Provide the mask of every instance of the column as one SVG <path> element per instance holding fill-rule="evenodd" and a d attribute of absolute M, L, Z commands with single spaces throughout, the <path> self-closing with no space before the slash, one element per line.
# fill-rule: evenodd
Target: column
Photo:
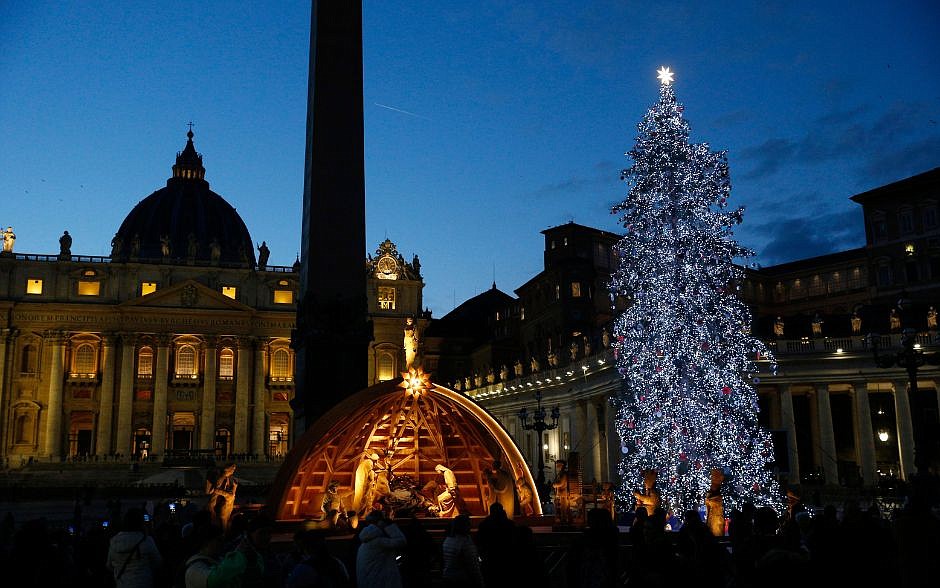
<path fill-rule="evenodd" d="M 248 419 L 249 399 L 251 383 L 251 340 L 240 338 L 238 342 L 236 382 L 235 416 L 234 435 L 234 454 L 245 454 L 249 452 L 248 441 Z"/>
<path fill-rule="evenodd" d="M 597 433 L 597 450 L 600 454 L 599 459 L 599 467 L 598 471 L 604 479 L 609 479 L 609 460 L 607 426 L 608 411 L 606 409 L 606 396 L 594 401 L 594 407 L 597 425 L 596 429 Z"/>
<path fill-rule="evenodd" d="M 589 480 L 595 478 L 600 480 L 601 476 L 595 466 L 591 449 L 592 445 L 589 434 L 588 425 L 588 410 L 587 403 L 583 400 L 579 400 L 574 403 L 575 416 L 574 421 L 577 434 L 572 436 L 572 447 L 577 447 L 582 456 L 583 471 L 584 479 Z"/>
<path fill-rule="evenodd" d="M 101 371 L 101 381 L 96 439 L 95 454 L 101 456 L 111 454 L 111 443 L 114 397 L 114 336 L 110 334 L 104 334 L 102 338 Z"/>
<path fill-rule="evenodd" d="M 829 386 L 823 385 L 817 388 L 817 410 L 820 432 L 820 453 L 824 480 L 825 484 L 839 485 L 838 467 L 831 408 Z"/>
<path fill-rule="evenodd" d="M 813 388 L 806 393 L 808 401 L 810 431 L 813 457 L 813 464 L 814 472 L 819 473 L 822 469 L 822 462 L 819 415 L 818 405 L 818 401 L 815 388 Z"/>
<path fill-rule="evenodd" d="M 157 341 L 156 358 L 156 368 L 153 391 L 153 420 L 151 450 L 151 457 L 162 456 L 166 448 L 168 392 L 170 339 L 166 336 L 160 336 Z"/>
<path fill-rule="evenodd" d="M 198 449 L 214 449 L 216 406 L 216 387 L 218 374 L 217 361 L 218 356 L 217 339 L 213 337 L 207 337 L 206 341 L 204 382 L 201 406 L 200 431 Z"/>
<path fill-rule="evenodd" d="M 915 472 L 914 459 L 914 442 L 912 417 L 907 388 L 908 382 L 904 380 L 894 382 L 894 391 L 897 437 L 899 450 L 901 478 L 908 481 Z"/>
<path fill-rule="evenodd" d="M 587 445 L 590 449 L 592 467 L 599 479 L 603 479 L 606 471 L 603 467 L 602 462 L 602 452 L 601 448 L 602 440 L 600 435 L 600 431 L 603 426 L 602 417 L 598 414 L 596 401 L 592 399 L 585 401 L 585 417 L 588 422 L 588 428 L 585 435 Z"/>
<path fill-rule="evenodd" d="M 0 329 L 0 428 L 3 432 L 0 436 L 0 453 L 7 445 L 8 427 L 4 426 L 9 420 L 8 412 L 11 402 L 7 400 L 12 391 L 10 387 L 7 383 L 7 377 L 13 370 L 9 360 L 16 354 L 11 351 L 9 352 L 10 358 L 8 358 L 8 350 L 15 350 L 15 341 L 17 329 Z"/>
<path fill-rule="evenodd" d="M 45 444 L 45 449 L 44 453 L 54 460 L 61 456 L 62 415 L 64 374 L 64 349 L 66 338 L 62 332 L 54 332 L 46 335 L 46 340 L 51 346 L 49 367 L 45 378 L 48 383 L 47 410 Z"/>
<path fill-rule="evenodd" d="M 262 339 L 255 342 L 254 375 L 252 419 L 252 452 L 260 457 L 267 453 L 266 442 L 267 431 L 266 424 L 266 410 L 265 366 L 266 344 Z"/>
<path fill-rule="evenodd" d="M 122 347 L 117 424 L 114 451 L 119 454 L 128 455 L 133 453 L 132 443 L 132 430 L 133 402 L 135 379 L 134 375 L 135 353 L 135 341 L 133 336 L 129 334 L 122 334 Z"/>
<path fill-rule="evenodd" d="M 779 392 L 780 402 L 780 426 L 787 431 L 788 450 L 789 472 L 788 483 L 795 485 L 800 483 L 799 457 L 793 405 L 791 387 L 788 383 L 780 386 Z"/>
<path fill-rule="evenodd" d="M 870 406 L 867 384 L 852 386 L 853 401 L 853 413 L 855 417 L 855 437 L 856 455 L 864 485 L 871 486 L 876 483 L 875 448 Z"/>

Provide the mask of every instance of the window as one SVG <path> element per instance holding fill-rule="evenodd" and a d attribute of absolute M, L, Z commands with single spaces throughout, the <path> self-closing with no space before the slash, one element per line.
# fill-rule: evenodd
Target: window
<path fill-rule="evenodd" d="M 73 364 L 73 373 L 81 375 L 88 375 L 96 373 L 96 351 L 93 345 L 86 343 L 78 346 L 75 352 Z"/>
<path fill-rule="evenodd" d="M 938 224 L 937 208 L 934 206 L 930 206 L 924 210 L 923 215 L 923 220 L 924 228 L 929 229 L 933 229 L 937 228 Z"/>
<path fill-rule="evenodd" d="M 563 239 L 563 246 L 568 246 L 568 239 L 569 238 L 565 237 Z"/>
<path fill-rule="evenodd" d="M 555 300 L 560 300 L 560 285 L 556 284 L 554 288 L 555 292 Z"/>
<path fill-rule="evenodd" d="M 21 373 L 26 374 L 35 374 L 37 371 L 37 356 L 36 347 L 30 344 L 26 344 L 22 349 L 21 356 Z"/>
<path fill-rule="evenodd" d="M 223 295 L 232 299 L 236 299 L 237 295 L 237 288 L 234 286 L 222 286 L 221 290 Z"/>
<path fill-rule="evenodd" d="M 288 350 L 282 348 L 274 351 L 271 363 L 271 378 L 276 381 L 291 381 L 290 360 L 290 355 Z"/>
<path fill-rule="evenodd" d="M 380 381 L 386 381 L 394 378 L 395 359 L 390 353 L 382 353 L 378 359 L 377 379 Z"/>
<path fill-rule="evenodd" d="M 142 347 L 138 354 L 138 363 L 137 376 L 140 378 L 150 378 L 153 374 L 153 350 L 149 347 Z"/>
<path fill-rule="evenodd" d="M 555 240 L 551 240 L 550 243 L 550 249 L 554 250 L 556 248 L 556 244 Z"/>
<path fill-rule="evenodd" d="M 179 378 L 194 378 L 197 376 L 196 365 L 196 351 L 191 345 L 183 345 L 177 350 L 176 361 L 176 376 Z"/>
<path fill-rule="evenodd" d="M 915 254 L 915 247 L 913 243 L 909 243 L 904 246 L 904 250 L 906 255 L 911 256 Z"/>
<path fill-rule="evenodd" d="M 293 304 L 294 300 L 293 293 L 293 289 L 290 282 L 283 279 L 278 281 L 274 291 L 274 302 L 277 304 Z"/>
<path fill-rule="evenodd" d="M 577 298 L 581 297 L 581 286 L 580 282 L 571 282 L 571 295 L 573 298 Z"/>
<path fill-rule="evenodd" d="M 865 287 L 864 278 L 860 267 L 856 267 L 851 270 L 849 277 L 847 287 L 850 289 Z"/>
<path fill-rule="evenodd" d="M 27 280 L 26 291 L 27 294 L 37 295 L 41 295 L 43 290 L 43 280 L 41 279 L 31 278 Z"/>
<path fill-rule="evenodd" d="M 887 286 L 891 285 L 892 281 L 892 275 L 890 266 L 886 264 L 878 265 L 878 274 L 877 272 L 878 284 L 881 286 Z"/>
<path fill-rule="evenodd" d="M 875 240 L 880 240 L 886 238 L 887 234 L 887 223 L 883 212 L 878 211 L 871 216 L 872 232 Z"/>
<path fill-rule="evenodd" d="M 525 320 L 525 307 L 523 306 L 521 307 L 520 308 L 520 320 Z"/>
<path fill-rule="evenodd" d="M 95 281 L 79 280 L 77 292 L 79 296 L 98 296 L 100 293 L 100 281 Z"/>
<path fill-rule="evenodd" d="M 157 282 L 141 282 L 141 296 L 145 296 L 154 292 L 157 290 Z"/>
<path fill-rule="evenodd" d="M 232 379 L 234 376 L 234 351 L 230 348 L 223 348 L 220 353 L 219 360 L 219 377 L 222 379 Z"/>
<path fill-rule="evenodd" d="M 899 229 L 901 234 L 909 234 L 913 232 L 913 218 L 912 211 L 908 209 L 903 209 L 898 214 Z"/>
<path fill-rule="evenodd" d="M 378 287 L 378 295 L 379 309 L 384 310 L 395 310 L 396 306 L 396 289 L 393 287 Z"/>

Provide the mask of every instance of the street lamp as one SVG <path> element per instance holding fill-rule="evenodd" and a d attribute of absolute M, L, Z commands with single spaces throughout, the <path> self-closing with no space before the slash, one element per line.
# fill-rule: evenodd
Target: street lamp
<path fill-rule="evenodd" d="M 542 435 L 544 431 L 557 428 L 560 415 L 560 411 L 557 405 L 552 409 L 551 414 L 552 424 L 545 423 L 546 411 L 541 404 L 542 395 L 541 391 L 537 391 L 535 395 L 537 402 L 537 406 L 533 416 L 533 423 L 528 423 L 528 410 L 524 407 L 519 410 L 518 415 L 524 430 L 533 430 L 537 432 L 539 441 L 539 456 L 537 480 L 538 491 L 540 498 L 543 496 L 545 487 L 544 460 L 545 450 L 543 446 L 543 440 Z"/>
<path fill-rule="evenodd" d="M 869 342 L 876 365 L 882 368 L 900 367 L 906 370 L 909 382 L 908 397 L 914 431 L 914 464 L 918 474 L 927 474 L 930 458 L 922 412 L 917 405 L 918 401 L 918 382 L 917 375 L 918 369 L 926 363 L 928 358 L 916 342 L 915 329 L 907 328 L 902 331 L 901 350 L 895 353 L 886 355 L 879 353 L 881 340 L 878 334 L 868 334 Z M 930 363 L 936 363 L 935 354 L 931 353 L 929 357 Z"/>

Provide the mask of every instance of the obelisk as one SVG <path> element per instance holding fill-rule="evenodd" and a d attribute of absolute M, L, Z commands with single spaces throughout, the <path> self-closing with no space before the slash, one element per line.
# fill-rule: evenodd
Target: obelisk
<path fill-rule="evenodd" d="M 367 382 L 367 350 L 372 331 L 367 316 L 365 249 L 365 204 L 362 51 L 362 5 L 358 0 L 312 0 L 301 255 L 300 286 L 296 326 L 292 344 L 296 352 L 295 375 L 296 397 L 292 404 L 305 429 L 342 398 L 365 387 Z"/>

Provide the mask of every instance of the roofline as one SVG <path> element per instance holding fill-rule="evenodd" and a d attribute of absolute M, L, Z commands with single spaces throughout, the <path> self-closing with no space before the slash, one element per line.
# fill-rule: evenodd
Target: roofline
<path fill-rule="evenodd" d="M 934 181 L 940 182 L 940 167 L 884 185 L 855 195 L 849 198 L 858 203 L 863 204 L 867 201 L 875 197 L 888 195 L 903 190 Z"/>

